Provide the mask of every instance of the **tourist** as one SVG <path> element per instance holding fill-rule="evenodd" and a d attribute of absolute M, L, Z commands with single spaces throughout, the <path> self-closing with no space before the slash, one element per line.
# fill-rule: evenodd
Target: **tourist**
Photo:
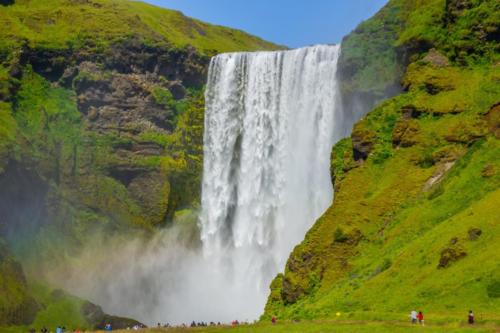
<path fill-rule="evenodd" d="M 273 315 L 271 320 L 273 325 L 276 324 L 276 317 L 274 316 Z"/>
<path fill-rule="evenodd" d="M 421 325 L 424 325 L 424 317 L 422 312 L 420 310 L 417 316 L 417 318 L 418 320 Z"/>
<path fill-rule="evenodd" d="M 59 326 L 57 326 L 56 331 L 56 333 L 63 333 L 62 328 Z"/>
<path fill-rule="evenodd" d="M 411 322 L 412 324 L 416 324 L 417 322 L 417 312 L 414 310 L 412 310 L 410 314 Z"/>
<path fill-rule="evenodd" d="M 474 315 L 472 310 L 470 310 L 468 316 L 468 324 L 472 325 L 473 323 L 474 325 Z"/>

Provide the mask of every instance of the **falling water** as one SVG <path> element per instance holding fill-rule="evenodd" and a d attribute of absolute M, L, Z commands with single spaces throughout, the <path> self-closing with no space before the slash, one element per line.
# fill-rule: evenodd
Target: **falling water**
<path fill-rule="evenodd" d="M 336 132 L 336 124 L 342 126 L 341 114 L 336 106 L 338 97 L 336 75 L 339 46 L 320 45 L 290 51 L 222 54 L 213 58 L 210 65 L 206 97 L 204 149 L 204 167 L 200 224 L 204 255 L 221 274 L 223 285 L 231 285 L 236 307 L 243 301 L 242 314 L 254 319 L 262 312 L 271 279 L 284 268 L 285 262 L 294 245 L 299 243 L 313 223 L 331 203 L 333 195 L 329 169 L 331 144 L 345 131 L 340 128 Z"/>

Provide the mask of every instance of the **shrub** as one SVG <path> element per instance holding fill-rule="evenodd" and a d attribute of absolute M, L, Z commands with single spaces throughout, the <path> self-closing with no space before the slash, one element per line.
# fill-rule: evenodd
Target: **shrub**
<path fill-rule="evenodd" d="M 349 238 L 347 234 L 339 227 L 338 226 L 334 232 L 334 242 L 337 243 L 342 243 L 346 242 Z"/>
<path fill-rule="evenodd" d="M 488 297 L 493 298 L 500 298 L 500 280 L 495 280 L 489 284 L 486 289 Z"/>

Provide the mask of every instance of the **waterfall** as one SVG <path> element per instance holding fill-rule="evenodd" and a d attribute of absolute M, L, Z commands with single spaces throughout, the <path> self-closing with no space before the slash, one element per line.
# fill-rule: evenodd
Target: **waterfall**
<path fill-rule="evenodd" d="M 336 67 L 340 50 L 339 46 L 320 45 L 288 51 L 220 54 L 212 59 L 209 70 L 206 101 L 204 145 L 204 167 L 200 224 L 204 256 L 221 275 L 221 283 L 233 293 L 235 307 L 242 305 L 242 315 L 254 319 L 262 312 L 272 278 L 283 269 L 287 258 L 293 247 L 302 240 L 307 230 L 332 202 L 333 191 L 330 176 L 330 153 L 332 145 L 343 134 L 341 114 L 337 105 L 338 93 L 336 77 Z"/>
<path fill-rule="evenodd" d="M 149 324 L 168 322 L 172 324 L 189 323 L 193 320 L 229 322 L 236 319 L 242 321 L 257 319 L 263 311 L 272 278 L 285 267 L 285 262 L 294 246 L 302 240 L 307 230 L 331 203 L 333 195 L 329 169 L 331 145 L 345 133 L 345 122 L 339 109 L 336 75 L 337 60 L 340 52 L 338 46 L 315 46 L 290 51 L 222 54 L 213 58 L 210 65 L 207 87 L 204 144 L 204 171 L 202 189 L 202 208 L 199 221 L 203 249 L 189 247 L 181 229 L 174 227 L 165 229 L 146 242 L 141 239 L 105 239 L 105 252 L 98 234 L 94 246 L 91 241 L 68 276 L 67 266 L 54 276 L 58 283 L 74 293 L 102 305 L 107 312 L 135 318 Z"/>

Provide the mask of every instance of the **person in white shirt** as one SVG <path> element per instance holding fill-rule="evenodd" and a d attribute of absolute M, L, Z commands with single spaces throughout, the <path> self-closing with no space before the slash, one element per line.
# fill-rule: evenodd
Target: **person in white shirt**
<path fill-rule="evenodd" d="M 417 311 L 413 310 L 412 310 L 410 314 L 410 316 L 412 324 L 416 324 L 417 322 Z"/>

